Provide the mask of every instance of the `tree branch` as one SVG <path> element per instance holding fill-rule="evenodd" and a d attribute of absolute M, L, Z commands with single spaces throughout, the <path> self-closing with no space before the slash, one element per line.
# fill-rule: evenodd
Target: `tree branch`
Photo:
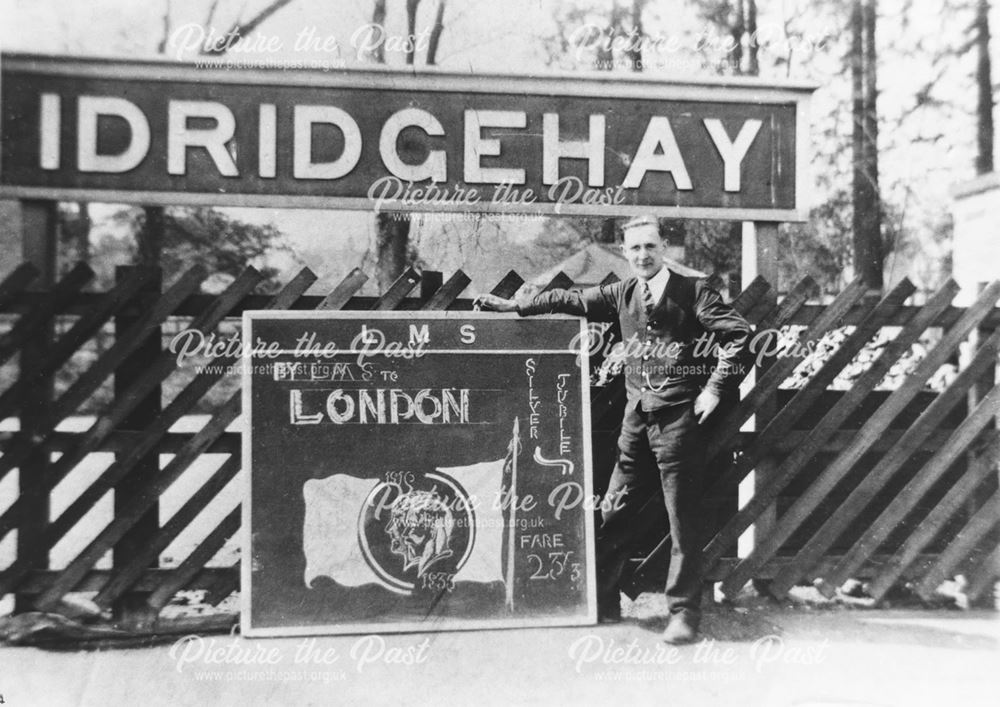
<path fill-rule="evenodd" d="M 249 20 L 243 23 L 237 22 L 222 36 L 229 37 L 241 37 L 250 33 L 271 16 L 292 2 L 294 0 L 274 0 L 270 4 Z M 220 56 L 225 54 L 228 50 L 227 43 L 223 43 L 203 49 L 202 55 Z"/>
<path fill-rule="evenodd" d="M 206 18 L 203 24 L 204 27 L 210 27 L 213 21 L 219 4 L 219 0 L 212 0 L 210 5 L 206 14 Z"/>
<path fill-rule="evenodd" d="M 444 29 L 443 18 L 445 6 L 445 0 L 438 0 L 437 7 L 435 13 L 434 20 L 429 38 L 426 61 L 427 65 L 435 65 L 437 62 L 437 53 L 441 35 Z"/>
<path fill-rule="evenodd" d="M 163 31 L 160 41 L 157 46 L 157 54 L 164 54 L 171 31 L 171 0 L 165 0 L 165 5 L 162 20 L 162 25 Z"/>
<path fill-rule="evenodd" d="M 415 53 L 416 15 L 420 0 L 406 0 L 406 8 L 407 30 L 408 42 L 406 56 L 406 65 L 413 65 L 415 60 Z"/>

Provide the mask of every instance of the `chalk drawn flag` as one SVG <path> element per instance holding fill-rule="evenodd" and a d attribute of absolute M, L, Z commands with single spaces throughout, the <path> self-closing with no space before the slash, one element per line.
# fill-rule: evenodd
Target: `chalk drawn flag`
<path fill-rule="evenodd" d="M 311 589 L 318 577 L 328 577 L 340 585 L 350 588 L 374 583 L 399 594 L 410 595 L 419 589 L 460 582 L 511 582 L 504 570 L 510 561 L 503 557 L 506 539 L 505 504 L 497 502 L 505 495 L 516 444 L 512 443 L 505 458 L 460 467 L 439 467 L 429 472 L 391 472 L 383 478 L 361 478 L 345 474 L 307 480 L 303 486 L 304 504 L 303 547 L 306 563 L 304 582 Z"/>

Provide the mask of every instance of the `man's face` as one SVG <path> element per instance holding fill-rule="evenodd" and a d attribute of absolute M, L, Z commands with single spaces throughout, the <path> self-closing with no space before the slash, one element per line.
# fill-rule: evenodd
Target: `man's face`
<path fill-rule="evenodd" d="M 647 279 L 655 275 L 662 266 L 666 250 L 664 243 L 654 225 L 647 226 L 643 225 L 625 230 L 622 248 L 633 273 L 639 278 Z"/>

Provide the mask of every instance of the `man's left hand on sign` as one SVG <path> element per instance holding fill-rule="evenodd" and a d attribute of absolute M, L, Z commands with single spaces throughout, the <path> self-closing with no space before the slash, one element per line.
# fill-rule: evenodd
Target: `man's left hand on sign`
<path fill-rule="evenodd" d="M 502 298 L 498 296 L 490 294 L 484 294 L 478 296 L 474 301 L 474 306 L 482 309 L 503 312 L 513 312 L 517 310 L 517 305 L 514 300 Z"/>
<path fill-rule="evenodd" d="M 694 401 L 694 412 L 698 419 L 698 424 L 702 424 L 715 409 L 718 405 L 720 401 L 720 397 L 716 393 L 704 388 Z"/>

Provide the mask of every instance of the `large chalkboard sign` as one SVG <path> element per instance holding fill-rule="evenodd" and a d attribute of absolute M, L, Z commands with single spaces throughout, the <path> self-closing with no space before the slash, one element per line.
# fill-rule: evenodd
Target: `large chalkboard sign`
<path fill-rule="evenodd" d="M 244 505 L 243 632 L 248 635 L 431 630 L 591 624 L 596 620 L 588 388 L 584 321 L 558 316 L 532 318 L 459 312 L 247 312 L 244 321 L 244 457 L 248 496 Z"/>

